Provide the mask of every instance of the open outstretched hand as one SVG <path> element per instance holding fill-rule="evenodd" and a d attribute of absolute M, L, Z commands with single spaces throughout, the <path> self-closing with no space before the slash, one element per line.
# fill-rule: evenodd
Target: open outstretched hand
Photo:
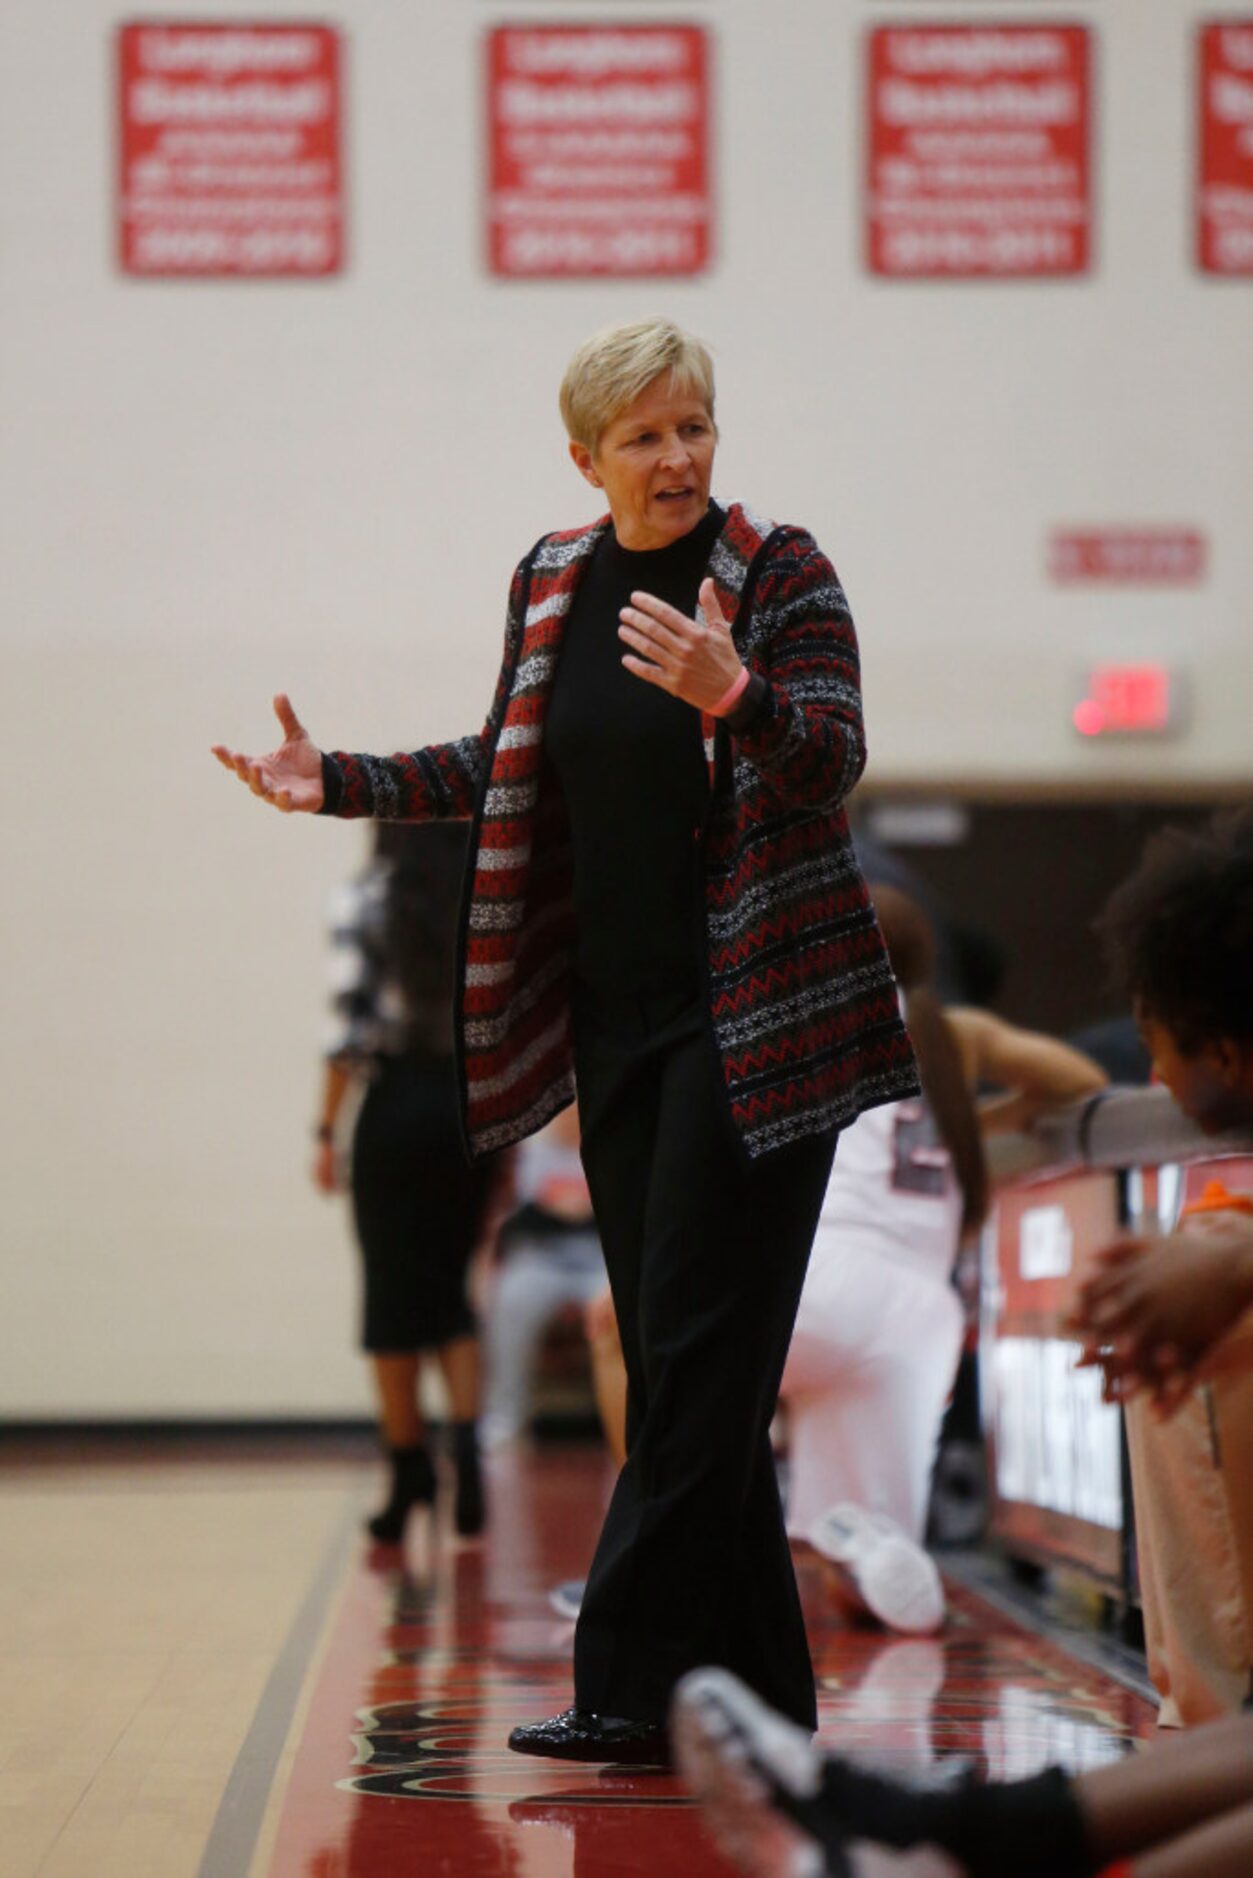
<path fill-rule="evenodd" d="M 299 721 L 286 694 L 277 694 L 272 703 L 284 734 L 284 741 L 276 750 L 263 757 L 251 757 L 220 744 L 212 746 L 212 752 L 222 764 L 249 786 L 253 793 L 285 813 L 315 812 L 321 808 L 324 800 L 321 754 Z"/>

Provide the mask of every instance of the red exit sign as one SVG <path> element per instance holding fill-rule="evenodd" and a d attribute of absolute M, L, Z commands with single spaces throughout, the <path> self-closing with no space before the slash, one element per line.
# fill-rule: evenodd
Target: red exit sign
<path fill-rule="evenodd" d="M 1167 667 L 1156 662 L 1133 664 L 1102 664 L 1093 668 L 1073 713 L 1074 728 L 1083 736 L 1089 738 L 1107 734 L 1161 735 L 1177 729 L 1181 696 L 1180 684 Z"/>

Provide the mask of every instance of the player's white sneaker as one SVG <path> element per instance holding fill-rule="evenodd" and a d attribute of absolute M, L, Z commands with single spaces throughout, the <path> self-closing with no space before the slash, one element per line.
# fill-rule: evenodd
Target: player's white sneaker
<path fill-rule="evenodd" d="M 825 1845 L 807 1815 L 821 1784 L 822 1757 L 806 1732 L 772 1711 L 728 1671 L 712 1668 L 691 1671 L 678 1684 L 671 1707 L 670 1736 L 677 1767 L 702 1806 L 718 1847 L 752 1878 L 844 1878 L 849 1869 L 839 1846 Z"/>
<path fill-rule="evenodd" d="M 940 1575 L 932 1559 L 889 1516 L 871 1513 L 851 1502 L 842 1502 L 827 1510 L 811 1527 L 809 1536 L 816 1552 L 847 1571 L 863 1603 L 873 1616 L 890 1629 L 908 1633 L 930 1633 L 940 1628 L 944 1618 L 944 1597 Z"/>

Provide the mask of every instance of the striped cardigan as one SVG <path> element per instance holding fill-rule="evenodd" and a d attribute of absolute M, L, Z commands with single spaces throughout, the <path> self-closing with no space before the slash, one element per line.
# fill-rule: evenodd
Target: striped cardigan
<path fill-rule="evenodd" d="M 773 526 L 732 504 L 708 566 L 741 658 L 767 685 L 749 726 L 733 737 L 724 723 L 701 716 L 712 791 L 703 842 L 708 1004 L 731 1121 L 750 1157 L 853 1120 L 861 1111 L 917 1092 L 916 1071 L 881 935 L 855 858 L 842 805 L 865 765 L 857 645 L 845 596 L 832 567 L 804 530 Z M 569 998 L 573 944 L 572 861 L 564 803 L 543 753 L 544 720 L 572 595 L 609 521 L 547 537 L 518 566 L 511 585 L 502 665 L 491 710 L 479 736 L 386 758 L 336 752 L 324 758 L 325 814 L 390 818 L 473 817 L 459 972 L 458 1045 L 467 1140 L 477 1156 L 537 1130 L 574 1092 Z"/>

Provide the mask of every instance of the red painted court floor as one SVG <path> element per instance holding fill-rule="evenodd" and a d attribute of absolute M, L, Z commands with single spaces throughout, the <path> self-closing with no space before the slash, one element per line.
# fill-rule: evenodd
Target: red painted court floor
<path fill-rule="evenodd" d="M 400 1874 L 548 1878 L 719 1878 L 730 1870 L 715 1853 L 678 1779 L 575 1767 L 515 1756 L 504 1747 L 509 1728 L 569 1704 L 571 1627 L 551 1614 L 547 1594 L 556 1582 L 583 1575 L 609 1485 L 606 1463 L 598 1452 L 574 1448 L 497 1458 L 491 1469 L 491 1527 L 484 1541 L 466 1545 L 419 1524 L 404 1552 L 361 1549 L 329 1619 L 329 1634 L 302 1729 L 270 1866 L 271 1878 L 382 1878 Z M 846 1626 L 827 1595 L 816 1560 L 799 1569 L 820 1691 L 820 1739 L 900 1768 L 917 1768 L 954 1751 L 982 1756 L 990 1779 L 1024 1775 L 1056 1761 L 1075 1771 L 1120 1756 L 1152 1728 L 1153 1712 L 1143 1697 L 962 1589 L 950 1585 L 950 1620 L 936 1639 L 902 1639 Z"/>

